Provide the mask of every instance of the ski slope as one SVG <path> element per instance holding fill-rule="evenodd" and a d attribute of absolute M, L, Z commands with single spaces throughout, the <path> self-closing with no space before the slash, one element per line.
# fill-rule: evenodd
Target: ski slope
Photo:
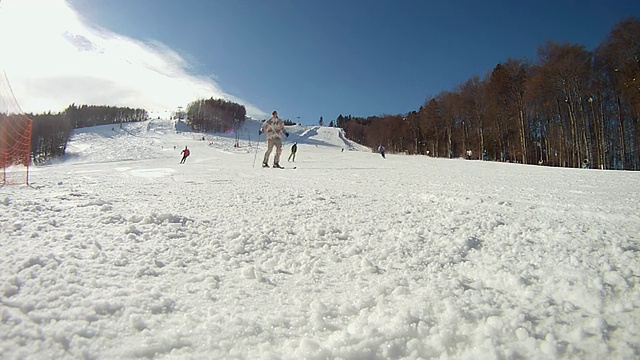
<path fill-rule="evenodd" d="M 264 169 L 259 166 L 265 147 L 264 137 L 257 137 L 259 122 L 249 122 L 239 131 L 240 147 L 234 147 L 236 134 L 194 134 L 182 123 L 158 119 L 147 122 L 80 129 L 73 135 L 65 159 L 32 169 L 30 186 L 0 187 L 0 351 L 3 359 L 134 359 L 138 358 L 175 359 L 229 358 L 242 359 L 399 359 L 456 358 L 470 359 L 637 358 L 640 320 L 640 210 L 640 173 L 557 168 L 388 154 L 386 158 L 345 140 L 337 128 L 291 126 L 281 164 L 298 169 Z M 300 144 L 295 164 L 285 162 L 293 140 Z M 187 145 L 192 152 L 186 163 L 180 165 L 180 151 Z"/>

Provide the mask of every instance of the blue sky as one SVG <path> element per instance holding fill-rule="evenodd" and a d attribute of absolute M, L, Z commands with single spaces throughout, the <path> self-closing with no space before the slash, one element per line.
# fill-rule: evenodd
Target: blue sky
<path fill-rule="evenodd" d="M 549 40 L 581 44 L 591 51 L 603 40 L 615 24 L 629 16 L 640 16 L 640 0 L 577 1 L 481 1 L 301 0 L 108 0 L 68 0 L 68 4 L 86 24 L 146 43 L 160 43 L 183 58 L 189 73 L 212 80 L 224 93 L 253 105 L 260 116 L 277 109 L 282 117 L 308 124 L 317 122 L 322 115 L 327 122 L 341 114 L 359 116 L 405 113 L 419 108 L 427 98 L 446 90 L 451 90 L 474 75 L 483 75 L 509 57 L 535 60 L 537 47 Z"/>

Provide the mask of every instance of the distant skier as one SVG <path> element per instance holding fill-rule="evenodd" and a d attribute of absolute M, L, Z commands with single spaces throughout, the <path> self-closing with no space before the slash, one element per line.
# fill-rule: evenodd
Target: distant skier
<path fill-rule="evenodd" d="M 384 146 L 380 145 L 378 148 L 378 152 L 380 153 L 382 157 L 386 159 L 385 153 L 385 149 Z"/>
<path fill-rule="evenodd" d="M 267 135 L 267 150 L 265 153 L 263 160 L 263 167 L 269 167 L 268 163 L 270 155 L 275 145 L 276 148 L 276 153 L 274 157 L 273 168 L 282 168 L 279 163 L 280 156 L 282 151 L 282 140 L 283 136 L 289 137 L 288 131 L 286 132 L 284 123 L 278 116 L 277 110 L 272 112 L 272 117 L 264 122 L 259 132 L 260 136 L 264 131 Z"/>
<path fill-rule="evenodd" d="M 187 158 L 190 154 L 190 150 L 185 145 L 185 149 L 182 150 L 181 153 L 183 156 L 180 162 L 180 164 L 186 163 L 185 162 Z"/>
<path fill-rule="evenodd" d="M 291 148 L 291 153 L 288 158 L 288 162 L 291 161 L 295 162 L 295 158 L 297 150 L 297 142 L 294 142 L 294 143 Z"/>

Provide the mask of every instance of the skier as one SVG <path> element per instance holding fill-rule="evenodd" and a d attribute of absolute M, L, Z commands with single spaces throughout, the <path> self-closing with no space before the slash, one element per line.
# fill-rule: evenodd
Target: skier
<path fill-rule="evenodd" d="M 385 149 L 381 144 L 378 149 L 378 151 L 381 155 L 382 157 L 386 159 L 385 154 Z"/>
<path fill-rule="evenodd" d="M 183 156 L 180 162 L 180 164 L 186 163 L 185 162 L 187 158 L 190 154 L 190 150 L 185 145 L 185 149 L 182 150 L 181 153 Z"/>
<path fill-rule="evenodd" d="M 297 142 L 294 142 L 294 143 L 291 148 L 291 154 L 289 155 L 288 162 L 291 161 L 295 162 L 295 158 L 297 150 Z"/>
<path fill-rule="evenodd" d="M 282 168 L 279 163 L 280 156 L 282 151 L 282 139 L 283 135 L 287 137 L 289 136 L 285 129 L 284 123 L 278 116 L 277 110 L 272 112 L 272 117 L 264 122 L 259 132 L 259 136 L 265 131 L 267 135 L 267 150 L 265 153 L 263 160 L 263 167 L 269 167 L 268 163 L 270 155 L 275 145 L 276 148 L 276 153 L 274 157 L 273 168 Z"/>

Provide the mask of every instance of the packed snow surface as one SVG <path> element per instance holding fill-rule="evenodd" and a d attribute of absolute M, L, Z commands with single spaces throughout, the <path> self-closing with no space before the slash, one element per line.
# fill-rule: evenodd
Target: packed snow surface
<path fill-rule="evenodd" d="M 281 158 L 285 170 L 260 168 L 266 142 L 257 133 L 258 123 L 249 122 L 236 134 L 194 134 L 181 122 L 157 119 L 144 122 L 76 130 L 63 161 L 31 168 L 30 185 L 0 187 L 0 352 L 2 359 L 220 359 L 542 359 L 565 358 L 596 359 L 631 359 L 640 357 L 640 172 L 586 170 L 388 154 L 386 158 L 347 140 L 339 128 L 292 126 Z M 287 162 L 292 142 L 299 142 L 295 163 Z M 192 151 L 185 164 L 179 164 L 184 146 Z"/>

